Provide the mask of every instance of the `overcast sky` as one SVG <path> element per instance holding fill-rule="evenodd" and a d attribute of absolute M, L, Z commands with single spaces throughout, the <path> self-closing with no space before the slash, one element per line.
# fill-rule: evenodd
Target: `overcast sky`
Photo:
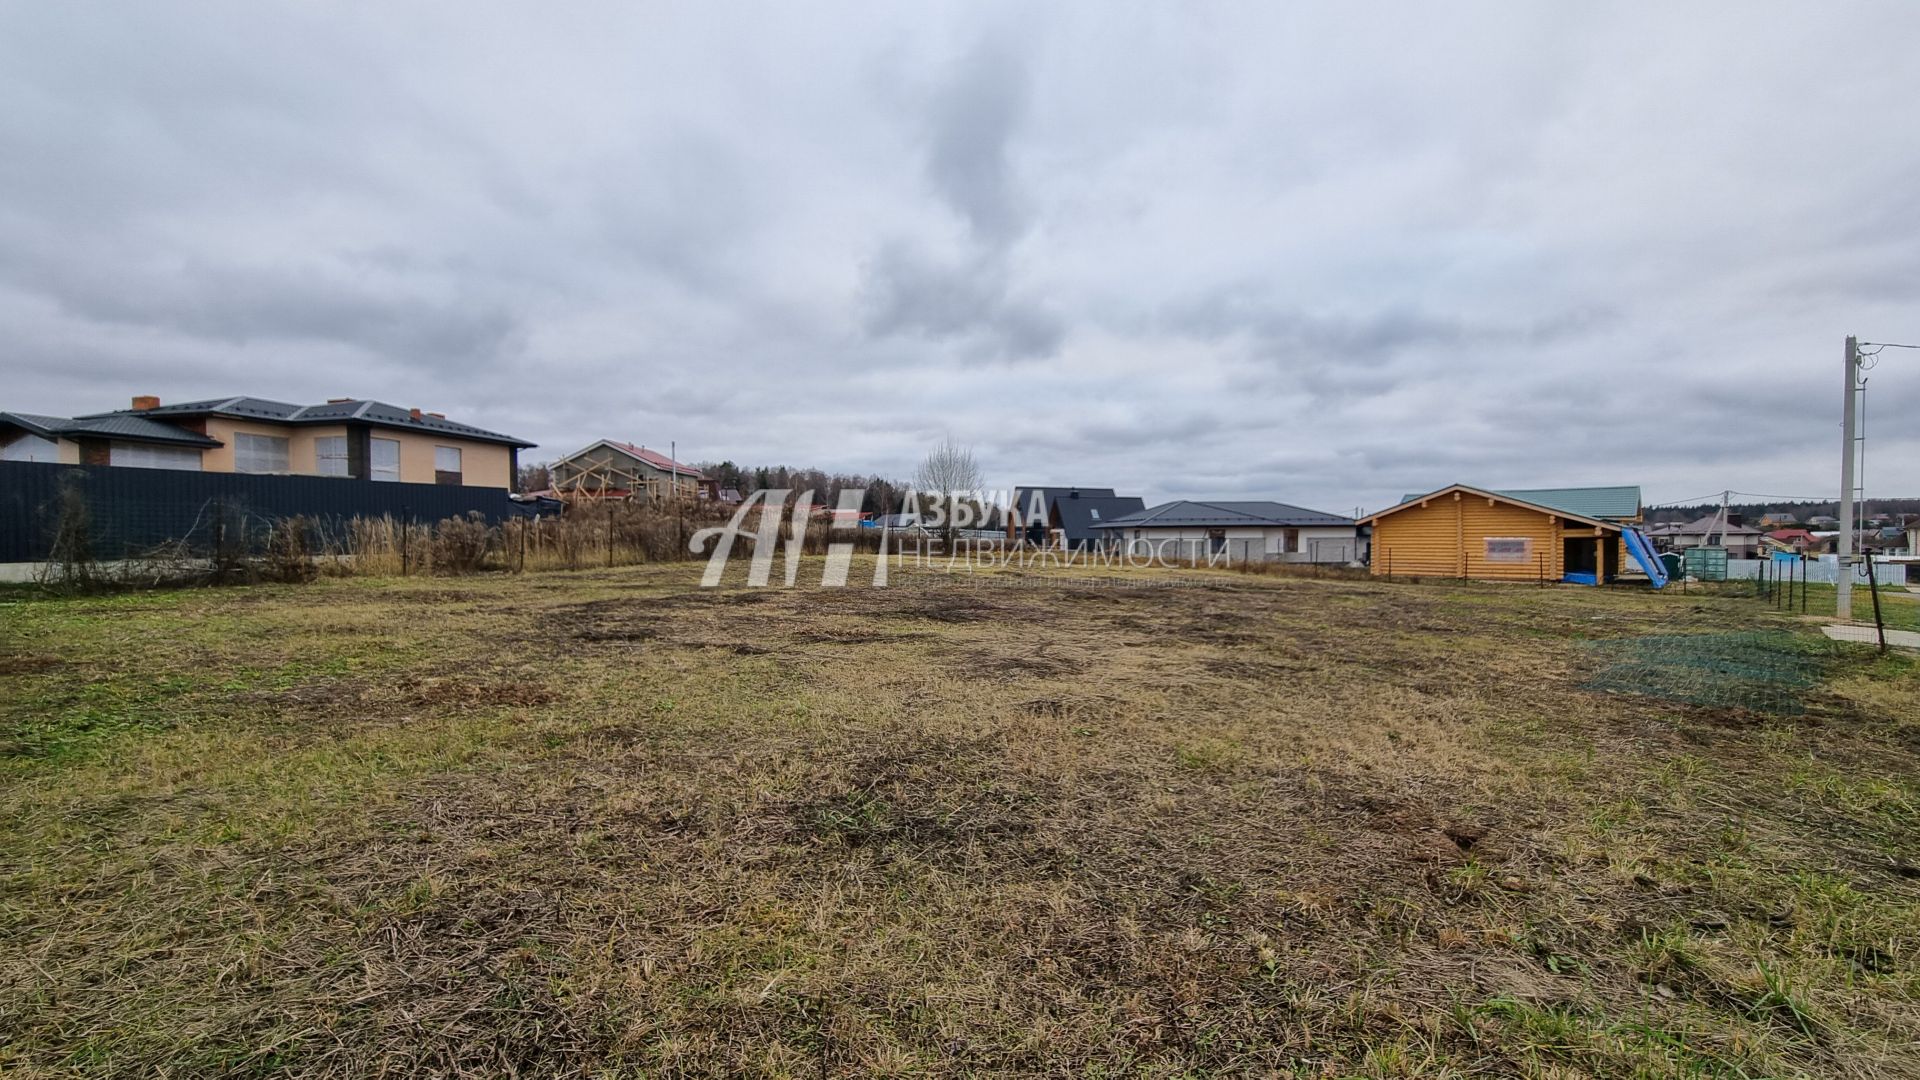
<path fill-rule="evenodd" d="M 1836 488 L 1842 339 L 1920 343 L 1920 4 L 1416 5 L 979 4 L 608 4 L 282 5 L 242 4 L 0 4 L 0 408 L 61 415 L 124 406 L 130 396 L 379 397 L 539 441 L 538 460 L 605 436 L 678 449 L 685 460 L 782 463 L 903 476 L 943 434 L 974 446 L 992 486 L 1067 481 L 1162 497 L 1272 498 L 1340 512 L 1458 481 L 1496 487 L 1638 482 L 1651 502 L 1719 491 L 1828 495 Z M 1886 351 L 1869 384 L 1867 485 L 1881 495 L 1920 495 L 1920 352 Z"/>

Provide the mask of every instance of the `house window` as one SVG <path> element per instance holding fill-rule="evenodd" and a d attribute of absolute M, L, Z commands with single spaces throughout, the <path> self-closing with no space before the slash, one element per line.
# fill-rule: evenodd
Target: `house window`
<path fill-rule="evenodd" d="M 58 462 L 59 458 L 57 441 L 29 433 L 22 435 L 0 448 L 0 460 L 22 462 Z"/>
<path fill-rule="evenodd" d="M 1527 563 L 1533 561 L 1530 538 L 1521 537 L 1485 537 L 1485 560 L 1490 563 Z"/>
<path fill-rule="evenodd" d="M 237 473 L 285 473 L 289 471 L 289 439 L 284 437 L 239 433 L 234 436 L 234 468 Z"/>
<path fill-rule="evenodd" d="M 109 447 L 109 465 L 140 468 L 201 471 L 201 452 L 197 448 L 114 442 Z"/>
<path fill-rule="evenodd" d="M 347 440 L 345 436 L 323 436 L 315 439 L 316 461 L 316 471 L 319 476 L 348 477 L 350 473 L 348 461 Z"/>
<path fill-rule="evenodd" d="M 462 481 L 462 450 L 456 447 L 436 446 L 434 455 L 435 461 L 435 484 L 460 485 Z"/>
<path fill-rule="evenodd" d="M 395 482 L 400 481 L 400 445 L 398 440 L 378 438 L 371 438 L 369 449 L 369 475 L 372 480 Z"/>

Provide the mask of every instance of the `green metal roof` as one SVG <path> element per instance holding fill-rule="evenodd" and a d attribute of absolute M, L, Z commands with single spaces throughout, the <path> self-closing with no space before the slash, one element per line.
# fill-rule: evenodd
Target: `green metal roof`
<path fill-rule="evenodd" d="M 1630 519 L 1639 515 L 1641 503 L 1640 488 L 1636 485 L 1624 486 L 1514 490 L 1498 490 L 1495 494 L 1560 510 L 1586 517 L 1606 520 Z"/>
<path fill-rule="evenodd" d="M 1640 515 L 1641 495 L 1638 485 L 1599 487 L 1531 489 L 1482 489 L 1493 494 L 1558 510 L 1584 517 L 1603 520 L 1630 519 Z M 1429 493 L 1405 495 L 1401 503 L 1411 502 L 1427 497 Z"/>

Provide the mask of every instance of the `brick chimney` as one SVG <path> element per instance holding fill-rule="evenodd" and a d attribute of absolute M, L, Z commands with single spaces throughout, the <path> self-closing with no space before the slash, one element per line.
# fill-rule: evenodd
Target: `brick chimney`
<path fill-rule="evenodd" d="M 428 412 L 426 415 L 438 419 L 443 420 L 447 419 L 444 413 L 436 412 Z"/>
<path fill-rule="evenodd" d="M 131 397 L 131 408 L 135 411 L 145 411 L 158 408 L 161 403 L 157 396 L 145 395 Z"/>
<path fill-rule="evenodd" d="M 355 399 L 344 397 L 340 397 L 338 398 L 328 398 L 326 404 L 335 404 L 346 403 Z"/>
<path fill-rule="evenodd" d="M 409 412 L 411 420 L 416 421 L 421 421 L 423 417 L 423 413 L 421 409 L 417 408 L 411 408 Z"/>

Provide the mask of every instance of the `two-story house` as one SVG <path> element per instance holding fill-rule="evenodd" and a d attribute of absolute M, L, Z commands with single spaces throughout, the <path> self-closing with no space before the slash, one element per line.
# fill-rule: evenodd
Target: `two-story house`
<path fill-rule="evenodd" d="M 69 418 L 0 411 L 0 459 L 216 472 L 326 476 L 355 480 L 513 488 L 519 451 L 535 444 L 447 419 L 443 414 L 359 399 L 332 399 L 324 404 L 304 406 L 241 396 L 165 405 L 154 396 L 133 397 L 132 408 Z"/>

